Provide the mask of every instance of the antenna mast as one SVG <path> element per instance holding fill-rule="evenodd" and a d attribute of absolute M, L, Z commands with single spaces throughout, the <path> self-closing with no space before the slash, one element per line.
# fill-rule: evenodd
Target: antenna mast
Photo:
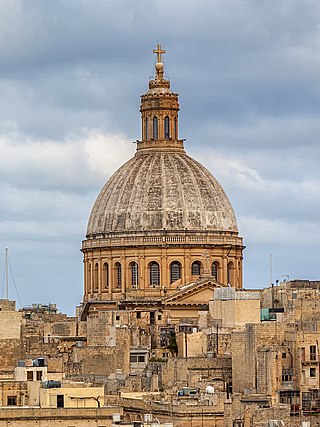
<path fill-rule="evenodd" d="M 6 246 L 5 251 L 5 276 L 6 292 L 6 298 L 4 299 L 8 300 L 8 249 Z"/>

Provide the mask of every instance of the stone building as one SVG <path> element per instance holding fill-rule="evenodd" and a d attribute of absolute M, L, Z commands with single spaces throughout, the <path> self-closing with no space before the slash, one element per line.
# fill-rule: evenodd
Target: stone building
<path fill-rule="evenodd" d="M 231 427 L 300 426 L 302 421 L 318 426 L 320 411 L 320 355 L 319 345 L 320 311 L 320 282 L 290 281 L 258 291 L 242 289 L 242 253 L 244 248 L 232 207 L 220 184 L 203 166 L 187 155 L 178 133 L 178 95 L 171 91 L 161 58 L 164 51 L 158 45 L 154 77 L 149 83 L 149 89 L 141 98 L 142 137 L 137 143 L 137 153 L 109 179 L 95 202 L 89 219 L 86 238 L 82 244 L 84 263 L 84 298 L 75 318 L 60 314 L 54 305 L 45 306 L 37 305 L 17 311 L 13 302 L 0 299 L 0 425 L 47 425 L 77 426 L 88 425 L 148 425 L 168 423 L 176 427 Z"/>
<path fill-rule="evenodd" d="M 136 141 L 137 148 L 135 156 L 121 167 L 108 181 L 100 193 L 94 205 L 89 219 L 86 238 L 83 242 L 82 249 L 84 256 L 84 313 L 97 309 L 111 307 L 133 301 L 163 301 L 177 292 L 181 287 L 195 282 L 202 277 L 208 277 L 215 285 L 242 288 L 242 239 L 239 235 L 234 211 L 222 187 L 206 168 L 186 154 L 183 140 L 179 139 L 178 95 L 170 90 L 170 83 L 165 77 L 161 55 L 165 52 L 158 45 L 154 79 L 149 81 L 149 90 L 141 97 L 142 139 Z M 209 299 L 204 295 L 203 303 Z"/>

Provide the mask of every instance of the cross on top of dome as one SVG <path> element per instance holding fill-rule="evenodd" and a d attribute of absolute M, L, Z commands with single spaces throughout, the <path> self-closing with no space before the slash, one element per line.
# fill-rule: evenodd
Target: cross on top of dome
<path fill-rule="evenodd" d="M 162 60 L 161 55 L 166 53 L 166 50 L 161 49 L 161 44 L 158 43 L 157 48 L 158 49 L 152 50 L 154 51 L 152 52 L 157 54 L 157 62 L 159 63 L 163 62 L 160 60 Z"/>
<path fill-rule="evenodd" d="M 166 50 L 162 49 L 161 50 L 161 46 L 158 42 L 157 49 L 153 49 L 153 53 L 157 54 L 157 63 L 155 64 L 156 76 L 156 82 L 159 82 L 157 83 L 164 81 L 164 77 L 163 79 L 164 73 L 164 66 L 162 62 L 161 63 L 162 59 L 161 55 L 166 53 Z"/>

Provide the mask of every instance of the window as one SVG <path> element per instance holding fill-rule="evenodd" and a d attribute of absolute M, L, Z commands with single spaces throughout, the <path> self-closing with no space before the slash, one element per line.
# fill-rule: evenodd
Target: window
<path fill-rule="evenodd" d="M 284 369 L 283 367 L 282 372 L 282 382 L 290 382 L 292 381 L 293 373 L 292 369 Z"/>
<path fill-rule="evenodd" d="M 216 261 L 212 263 L 211 272 L 211 274 L 216 281 L 218 280 L 219 263 Z"/>
<path fill-rule="evenodd" d="M 10 406 L 16 406 L 17 404 L 17 396 L 7 396 L 7 405 Z"/>
<path fill-rule="evenodd" d="M 301 347 L 301 361 L 305 361 L 305 347 Z"/>
<path fill-rule="evenodd" d="M 229 285 L 233 285 L 234 284 L 233 281 L 233 263 L 231 262 L 229 262 L 227 266 L 227 281 Z"/>
<path fill-rule="evenodd" d="M 310 360 L 314 361 L 317 360 L 316 347 L 315 345 L 310 345 Z"/>
<path fill-rule="evenodd" d="M 120 319 L 120 315 L 116 315 L 116 321 L 119 321 Z"/>
<path fill-rule="evenodd" d="M 121 265 L 118 261 L 115 265 L 115 287 L 121 289 L 122 279 L 122 270 Z"/>
<path fill-rule="evenodd" d="M 153 119 L 153 139 L 158 139 L 158 119 L 159 118 L 155 117 Z"/>
<path fill-rule="evenodd" d="M 141 312 L 139 311 L 136 312 L 136 317 L 137 319 L 141 319 Z"/>
<path fill-rule="evenodd" d="M 284 351 L 282 354 L 282 359 L 286 359 L 286 354 Z"/>
<path fill-rule="evenodd" d="M 174 138 L 177 139 L 177 119 L 175 116 L 174 121 Z"/>
<path fill-rule="evenodd" d="M 181 266 L 180 262 L 176 261 L 175 261 L 171 263 L 170 268 L 170 283 L 172 283 L 180 279 L 181 277 Z"/>
<path fill-rule="evenodd" d="M 64 395 L 57 395 L 57 408 L 63 408 L 64 406 Z"/>
<path fill-rule="evenodd" d="M 89 263 L 88 269 L 88 273 L 87 280 L 88 291 L 91 292 L 91 264 Z"/>
<path fill-rule="evenodd" d="M 155 323 L 155 312 L 150 312 L 150 325 L 156 324 Z"/>
<path fill-rule="evenodd" d="M 133 288 L 137 288 L 138 286 L 138 264 L 136 262 L 132 262 L 130 263 L 131 275 L 131 287 Z"/>
<path fill-rule="evenodd" d="M 312 367 L 311 369 L 310 367 L 310 378 L 316 378 L 316 368 Z"/>
<path fill-rule="evenodd" d="M 141 353 L 137 353 L 135 354 L 130 354 L 130 363 L 144 363 L 145 361 L 145 354 Z"/>
<path fill-rule="evenodd" d="M 200 274 L 201 267 L 201 263 L 198 261 L 196 261 L 192 263 L 191 272 L 191 274 L 195 276 L 199 276 Z"/>
<path fill-rule="evenodd" d="M 103 266 L 103 285 L 105 289 L 108 289 L 109 285 L 109 267 L 108 263 L 104 263 Z"/>
<path fill-rule="evenodd" d="M 150 278 L 150 286 L 159 286 L 160 284 L 160 271 L 159 264 L 156 262 L 152 262 L 149 264 Z"/>
<path fill-rule="evenodd" d="M 96 290 L 97 292 L 98 288 L 98 263 L 96 263 L 94 267 L 94 290 Z"/>
<path fill-rule="evenodd" d="M 166 139 L 170 138 L 170 131 L 169 124 L 170 126 L 169 118 L 167 115 L 164 120 L 164 136 Z"/>
<path fill-rule="evenodd" d="M 148 119 L 146 116 L 145 123 L 145 138 L 147 141 L 149 136 L 148 133 Z"/>
<path fill-rule="evenodd" d="M 33 371 L 27 371 L 27 381 L 33 381 Z"/>
<path fill-rule="evenodd" d="M 41 381 L 42 379 L 42 371 L 36 371 L 36 377 L 37 381 Z"/>

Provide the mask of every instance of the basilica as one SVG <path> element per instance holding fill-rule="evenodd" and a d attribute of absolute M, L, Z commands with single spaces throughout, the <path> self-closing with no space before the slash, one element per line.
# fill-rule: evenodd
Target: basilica
<path fill-rule="evenodd" d="M 171 90 L 162 59 L 165 52 L 158 44 L 154 74 L 146 93 L 141 96 L 141 139 L 136 141 L 136 154 L 112 175 L 99 194 L 92 209 L 82 247 L 84 271 L 84 295 L 75 318 L 59 313 L 56 306 L 37 304 L 16 311 L 15 301 L 0 300 L 0 427 L 57 426 L 114 427 L 120 425 L 130 427 L 247 427 L 318 426 L 320 414 L 320 281 L 291 280 L 258 290 L 245 290 L 242 281 L 243 240 L 239 235 L 234 211 L 221 185 L 204 166 L 186 154 L 183 140 L 179 138 L 178 95 Z"/>
<path fill-rule="evenodd" d="M 140 108 L 142 133 L 141 140 L 136 141 L 136 155 L 116 171 L 101 191 L 94 205 L 89 219 L 86 238 L 83 242 L 82 249 L 84 256 L 84 313 L 99 309 L 140 302 L 141 307 L 154 301 L 163 306 L 170 302 L 189 304 L 207 304 L 215 287 L 227 287 L 242 288 L 242 253 L 244 248 L 242 239 L 239 235 L 234 211 L 221 185 L 204 166 L 186 154 L 183 140 L 179 139 L 179 108 L 178 95 L 171 90 L 170 81 L 166 79 L 162 57 L 165 52 L 159 44 L 154 52 L 157 56 L 154 79 L 150 80 L 148 91 L 142 95 Z"/>

